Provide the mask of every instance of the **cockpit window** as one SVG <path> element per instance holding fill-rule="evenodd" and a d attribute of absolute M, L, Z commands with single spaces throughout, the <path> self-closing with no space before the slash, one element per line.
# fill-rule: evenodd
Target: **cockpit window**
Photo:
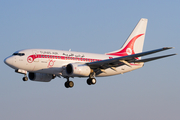
<path fill-rule="evenodd" d="M 13 53 L 13 55 L 24 56 L 26 54 L 22 53 Z"/>

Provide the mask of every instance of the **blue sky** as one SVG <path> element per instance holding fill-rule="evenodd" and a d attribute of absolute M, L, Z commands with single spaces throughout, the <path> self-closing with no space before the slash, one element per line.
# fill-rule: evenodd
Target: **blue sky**
<path fill-rule="evenodd" d="M 76 120 L 83 119 L 90 120 L 103 119 L 110 120 L 114 119 L 131 120 L 157 120 L 161 119 L 166 120 L 180 120 L 180 84 L 178 72 L 180 67 L 179 62 L 179 55 L 147 63 L 143 68 L 122 75 L 118 75 L 110 77 L 97 78 L 97 84 L 93 86 L 87 86 L 85 78 L 76 78 L 72 79 L 76 85 L 71 89 L 67 89 L 63 86 L 66 79 L 62 79 L 57 78 L 49 83 L 31 82 L 33 81 L 23 82 L 22 79 L 23 75 L 15 73 L 14 70 L 5 65 L 3 60 L 17 50 L 31 48 L 42 48 L 66 50 L 97 53 L 104 53 L 116 50 L 120 48 L 137 23 L 142 18 L 148 18 L 148 24 L 144 47 L 144 51 L 155 49 L 168 46 L 169 47 L 173 46 L 175 49 L 170 50 L 159 53 L 152 56 L 174 53 L 179 53 L 180 49 L 179 45 L 180 19 L 179 12 L 180 14 L 179 1 L 156 0 L 146 1 L 141 0 L 135 1 L 101 0 L 81 1 L 83 0 L 69 1 L 54 0 L 48 1 L 33 0 L 29 1 L 19 0 L 8 0 L 4 1 L 0 0 L 0 38 L 1 42 L 0 46 L 1 54 L 0 59 L 1 61 L 0 66 L 1 70 L 0 83 L 0 118 L 4 120 L 14 119 L 13 120 L 27 119 L 25 120 L 40 119 L 46 120 L 53 119 L 55 120 L 60 119 Z"/>

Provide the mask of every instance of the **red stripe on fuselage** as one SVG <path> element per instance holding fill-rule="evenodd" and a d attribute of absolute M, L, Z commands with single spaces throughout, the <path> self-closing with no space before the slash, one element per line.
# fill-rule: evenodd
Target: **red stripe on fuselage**
<path fill-rule="evenodd" d="M 97 59 L 83 58 L 73 57 L 65 56 L 61 56 L 49 55 L 45 55 L 39 54 L 37 55 L 30 55 L 27 59 L 28 62 L 31 63 L 36 59 L 39 58 L 45 58 L 46 60 L 46 58 L 54 60 L 58 59 L 63 60 L 69 60 L 80 61 L 89 62 L 102 61 L 101 59 Z M 132 64 L 131 62 L 131 65 L 139 65 L 137 64 Z M 112 59 L 112 57 L 109 57 L 109 59 Z"/>
<path fill-rule="evenodd" d="M 40 54 L 36 55 L 30 55 L 27 59 L 28 62 L 31 63 L 36 59 L 39 58 L 47 58 L 54 59 L 69 60 L 84 61 L 92 62 L 97 61 L 102 61 L 100 59 L 96 59 L 84 58 L 72 57 L 66 56 L 62 56 L 48 55 L 43 55 Z"/>

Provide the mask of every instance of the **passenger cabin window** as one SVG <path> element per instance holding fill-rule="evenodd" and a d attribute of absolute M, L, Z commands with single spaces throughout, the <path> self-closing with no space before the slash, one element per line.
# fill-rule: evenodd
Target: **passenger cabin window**
<path fill-rule="evenodd" d="M 24 56 L 26 54 L 22 53 L 13 53 L 13 55 Z"/>

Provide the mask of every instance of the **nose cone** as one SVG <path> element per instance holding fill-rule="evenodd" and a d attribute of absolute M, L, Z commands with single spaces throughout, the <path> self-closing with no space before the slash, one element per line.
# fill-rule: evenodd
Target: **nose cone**
<path fill-rule="evenodd" d="M 12 59 L 13 58 L 9 57 L 5 59 L 4 58 L 4 63 L 11 67 L 12 67 L 13 63 Z"/>

